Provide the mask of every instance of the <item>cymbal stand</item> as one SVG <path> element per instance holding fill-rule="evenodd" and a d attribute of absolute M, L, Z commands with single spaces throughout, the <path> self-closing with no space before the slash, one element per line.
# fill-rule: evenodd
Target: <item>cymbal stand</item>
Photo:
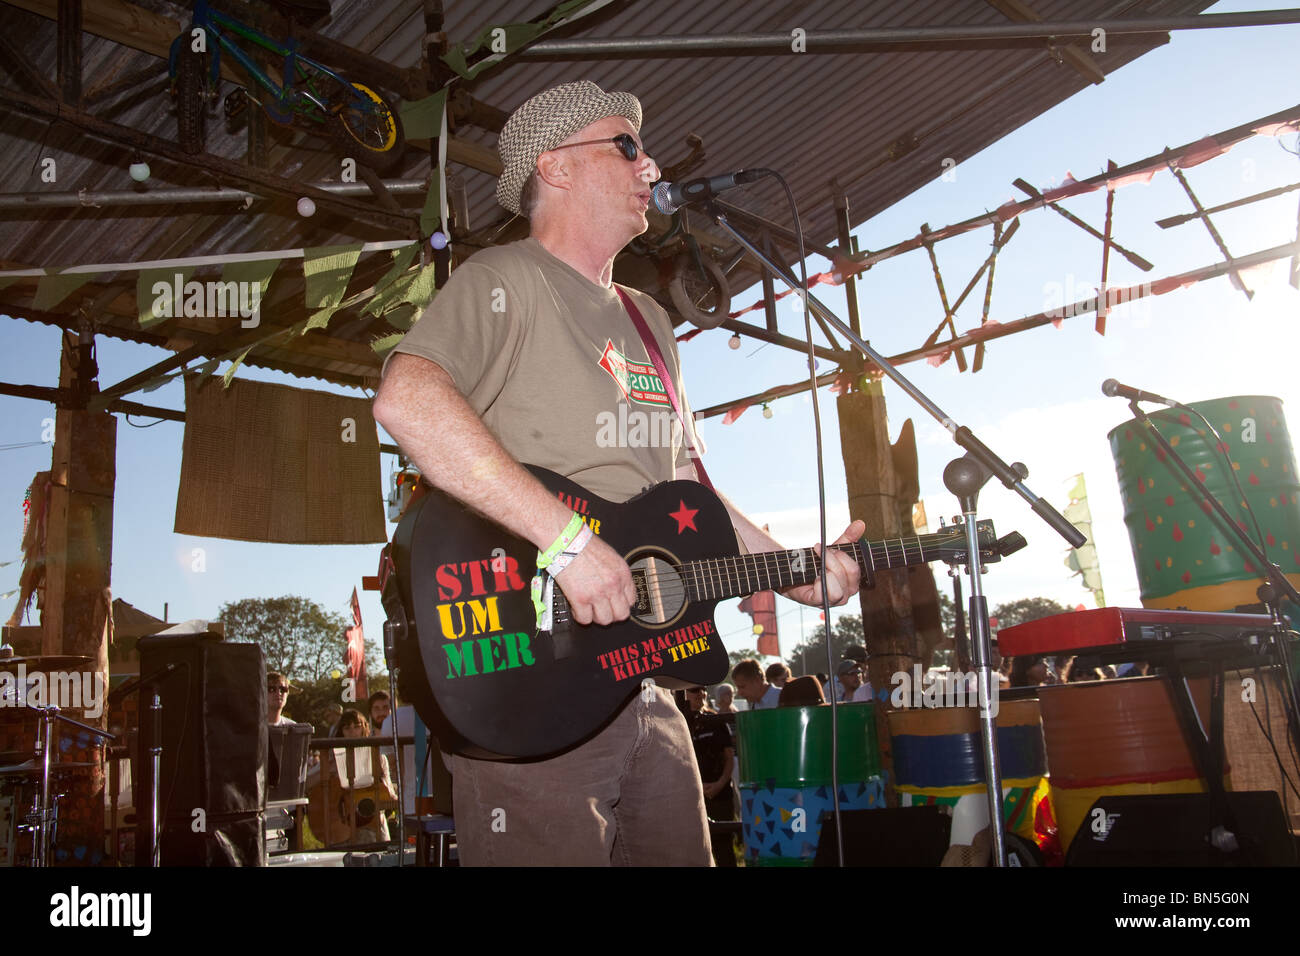
<path fill-rule="evenodd" d="M 53 839 L 57 824 L 57 796 L 52 804 L 50 792 L 52 755 L 54 743 L 54 726 L 57 720 L 90 733 L 106 741 L 116 739 L 116 735 L 60 714 L 58 706 L 31 707 L 40 713 L 41 723 L 36 742 L 36 747 L 41 757 L 41 785 L 35 796 L 32 809 L 26 817 L 33 833 L 33 844 L 32 867 L 49 867 Z"/>

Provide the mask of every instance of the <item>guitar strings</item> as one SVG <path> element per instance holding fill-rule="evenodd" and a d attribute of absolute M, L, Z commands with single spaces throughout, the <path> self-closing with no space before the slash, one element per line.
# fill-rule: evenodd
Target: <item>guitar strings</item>
<path fill-rule="evenodd" d="M 776 573 L 778 586 L 783 571 L 780 561 L 786 561 L 785 573 L 791 577 L 793 587 L 795 574 L 802 575 L 807 571 L 796 572 L 790 565 L 790 554 L 808 555 L 814 581 L 821 573 L 820 557 L 810 548 L 786 552 L 765 552 L 757 554 L 737 555 L 691 561 L 681 565 L 666 564 L 675 574 L 674 578 L 656 589 L 662 603 L 678 608 L 691 600 L 710 599 L 715 583 L 719 592 L 735 590 L 743 582 L 747 589 L 760 574 L 766 574 L 770 588 L 772 575 Z M 891 540 L 868 544 L 872 568 L 882 563 L 887 567 L 894 567 Z M 561 624 L 570 621 L 568 601 L 561 591 L 554 596 L 553 620 Z M 830 546 L 837 550 L 850 552 L 860 564 L 863 559 L 863 543 L 859 541 Z M 927 545 L 919 534 L 910 537 L 916 550 L 923 556 Z M 647 570 L 643 568 L 632 568 L 633 579 L 645 586 Z M 899 541 L 905 564 L 909 553 L 908 539 L 900 536 Z M 950 539 L 952 535 L 926 535 L 930 542 Z M 769 565 L 769 561 L 777 562 L 775 569 Z M 735 595 L 720 594 L 719 599 Z M 727 562 L 741 562 L 729 567 Z"/>

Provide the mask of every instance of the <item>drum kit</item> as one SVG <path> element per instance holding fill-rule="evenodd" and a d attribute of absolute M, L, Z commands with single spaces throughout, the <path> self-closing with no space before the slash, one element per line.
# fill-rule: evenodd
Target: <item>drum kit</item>
<path fill-rule="evenodd" d="M 84 671 L 91 666 L 90 658 L 75 656 L 0 657 L 0 669 L 6 676 L 0 696 L 0 866 L 50 866 L 57 841 L 60 807 L 74 783 L 105 764 L 93 752 L 116 736 L 64 713 L 61 708 L 34 694 L 41 703 L 34 703 L 27 696 L 28 687 L 19 687 L 19 681 L 32 682 L 37 674 Z"/>

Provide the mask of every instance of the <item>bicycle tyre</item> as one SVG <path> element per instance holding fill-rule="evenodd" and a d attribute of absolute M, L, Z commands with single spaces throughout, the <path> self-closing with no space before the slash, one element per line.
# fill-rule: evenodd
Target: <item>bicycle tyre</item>
<path fill-rule="evenodd" d="M 398 113 L 382 95 L 362 83 L 349 81 L 352 88 L 376 105 L 374 112 L 359 110 L 346 104 L 341 107 L 331 123 L 331 128 L 344 156 L 351 156 L 381 174 L 391 173 L 400 165 L 405 145 L 404 133 Z"/>
<path fill-rule="evenodd" d="M 206 147 L 206 55 L 191 50 L 187 42 L 182 44 L 178 57 L 176 83 L 176 102 L 178 142 L 183 152 L 192 155 L 204 152 Z"/>
<path fill-rule="evenodd" d="M 668 286 L 670 298 L 681 317 L 697 327 L 706 330 L 717 328 L 727 319 L 730 310 L 731 294 L 727 277 L 718 264 L 707 254 L 701 254 L 701 260 L 707 276 L 701 277 L 690 252 L 682 252 L 674 261 L 673 273 Z"/>

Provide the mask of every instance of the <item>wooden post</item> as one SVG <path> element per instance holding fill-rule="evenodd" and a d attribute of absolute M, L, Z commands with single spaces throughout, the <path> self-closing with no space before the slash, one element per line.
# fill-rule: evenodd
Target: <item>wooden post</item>
<path fill-rule="evenodd" d="M 41 618 L 44 655 L 78 655 L 91 659 L 86 668 L 98 682 L 99 702 L 103 706 L 107 690 L 106 615 L 111 614 L 108 590 L 110 582 L 115 456 L 116 419 L 108 412 L 91 412 L 61 404 L 56 413 L 55 442 L 52 454 L 52 484 L 47 536 L 46 592 Z M 68 798 L 61 804 L 56 861 L 88 866 L 102 860 L 104 836 L 104 778 L 101 749 L 93 743 L 61 753 L 62 759 L 93 764 L 69 777 Z M 87 326 L 81 338 L 65 333 L 59 381 L 67 396 L 85 396 L 97 388 L 94 363 L 89 346 L 93 336 Z M 102 711 L 94 718 L 82 710 L 67 708 L 70 716 L 96 726 L 106 726 L 106 714 Z"/>
<path fill-rule="evenodd" d="M 847 393 L 838 397 L 837 404 L 850 514 L 866 523 L 866 536 L 870 541 L 896 537 L 905 532 L 900 515 L 903 508 L 911 509 L 911 500 L 901 500 L 890 444 L 882 382 L 872 380 L 865 391 Z M 860 598 L 872 687 L 877 692 L 891 688 L 890 675 L 900 671 L 909 673 L 920 654 L 912 614 L 908 571 L 904 568 L 876 572 L 876 588 L 862 592 Z"/>

